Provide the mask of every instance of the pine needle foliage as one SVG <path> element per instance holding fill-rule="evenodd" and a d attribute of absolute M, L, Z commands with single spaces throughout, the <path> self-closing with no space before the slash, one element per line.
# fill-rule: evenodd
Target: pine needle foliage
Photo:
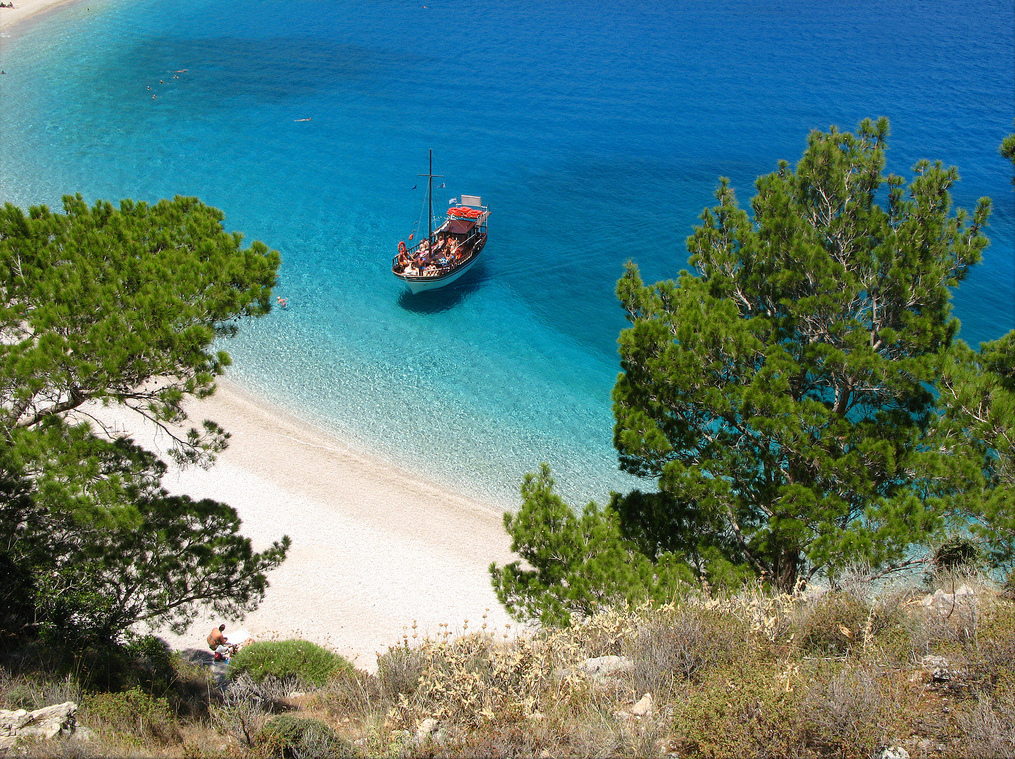
<path fill-rule="evenodd" d="M 288 537 L 257 553 L 240 533 L 237 512 L 224 503 L 168 495 L 160 484 L 167 465 L 132 439 L 98 423 L 95 412 L 99 406 L 122 406 L 161 429 L 173 443 L 170 454 L 181 463 L 209 465 L 229 435 L 211 420 L 187 429 L 186 399 L 208 397 L 230 360 L 217 341 L 235 335 L 243 318 L 267 315 L 281 257 L 259 241 L 244 249 L 241 235 L 223 230 L 223 213 L 192 198 L 178 197 L 153 204 L 123 200 L 118 207 L 101 200 L 90 206 L 78 195 L 64 197 L 62 214 L 37 205 L 26 212 L 8 203 L 0 211 L 0 506 L 0 564 L 7 569 L 0 587 L 4 640 L 43 635 L 59 642 L 120 640 L 135 621 L 184 628 L 203 605 L 226 616 L 240 616 L 257 605 L 267 585 L 266 572 L 284 560 Z"/>
<path fill-rule="evenodd" d="M 653 538 L 652 553 L 687 552 L 707 576 L 712 556 L 746 567 L 785 591 L 821 573 L 833 576 L 850 563 L 862 562 L 879 569 L 897 566 L 947 532 L 952 501 L 941 492 L 944 474 L 934 440 L 938 381 L 960 326 L 951 313 L 951 291 L 979 260 L 988 242 L 982 231 L 991 208 L 983 197 L 972 213 L 952 208 L 950 191 L 959 178 L 957 170 L 923 160 L 914 165 L 912 181 L 884 172 L 889 124 L 883 119 L 861 123 L 856 133 L 814 131 L 796 168 L 782 160 L 776 171 L 757 179 L 751 214 L 741 208 L 727 178 L 720 181 L 715 208 L 706 209 L 687 243 L 690 267 L 673 280 L 644 285 L 633 262 L 616 289 L 631 326 L 620 334 L 621 372 L 614 389 L 615 441 L 622 469 L 655 483 L 672 506 L 646 522 L 643 511 L 626 515 L 625 529 Z"/>

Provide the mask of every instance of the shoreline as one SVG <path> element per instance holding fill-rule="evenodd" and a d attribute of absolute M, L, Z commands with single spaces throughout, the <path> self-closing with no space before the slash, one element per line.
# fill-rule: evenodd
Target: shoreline
<path fill-rule="evenodd" d="M 81 1 L 79 0 L 15 0 L 13 8 L 5 7 L 0 9 L 0 31 L 6 31 L 18 24 L 37 17 L 54 10 Z"/>
<path fill-rule="evenodd" d="M 241 531 L 259 551 L 286 533 L 294 542 L 283 565 L 268 575 L 269 587 L 261 605 L 241 622 L 227 619 L 227 630 L 243 627 L 256 639 L 299 637 L 329 647 L 368 671 L 376 668 L 375 654 L 403 642 L 403 635 L 438 636 L 443 625 L 453 632 L 478 629 L 485 622 L 488 630 L 515 628 L 493 593 L 487 569 L 492 560 L 502 564 L 514 559 L 500 510 L 364 454 L 222 378 L 213 397 L 188 404 L 189 424 L 211 418 L 231 433 L 230 444 L 210 470 L 171 467 L 162 482 L 169 492 L 224 501 L 237 510 L 242 522 Z M 176 649 L 201 648 L 208 631 L 223 620 L 201 615 L 182 636 L 155 631 Z M 152 433 L 137 435 L 139 441 L 161 454 L 169 441 Z M 117 422 L 130 429 L 129 417 L 117 413 Z"/>

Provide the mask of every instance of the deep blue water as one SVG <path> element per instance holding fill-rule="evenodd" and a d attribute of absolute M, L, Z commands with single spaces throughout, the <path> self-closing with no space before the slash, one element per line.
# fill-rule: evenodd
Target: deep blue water
<path fill-rule="evenodd" d="M 625 321 L 613 293 L 625 261 L 634 259 L 648 282 L 675 276 L 686 264 L 685 240 L 722 176 L 729 176 L 746 207 L 756 177 L 800 156 L 811 129 L 853 129 L 865 116 L 890 118 L 889 170 L 906 175 L 920 157 L 958 166 L 963 180 L 953 192 L 957 205 L 969 208 L 984 194 L 995 200 L 987 256 L 955 294 L 964 340 L 976 344 L 1015 328 L 1012 167 L 997 152 L 1015 117 L 1015 15 L 1012 0 L 849 1 L 655 0 L 615 3 L 520 0 L 397 2 L 393 0 L 84 0 L 19 27 L 0 44 L 0 201 L 57 206 L 63 193 L 80 192 L 89 200 L 194 195 L 226 212 L 226 225 L 282 251 L 280 293 L 291 307 L 251 324 L 227 347 L 236 359 L 230 376 L 332 432 L 451 486 L 515 507 L 521 476 L 548 460 L 565 497 L 576 506 L 633 483 L 617 473 L 609 395 L 618 370 L 616 338 Z M 463 193 L 481 195 L 491 209 L 490 240 L 482 262 L 458 283 L 430 297 L 409 295 L 387 270 L 397 242 L 413 231 L 420 209 L 419 179 L 431 147 L 444 183 L 437 205 Z"/>

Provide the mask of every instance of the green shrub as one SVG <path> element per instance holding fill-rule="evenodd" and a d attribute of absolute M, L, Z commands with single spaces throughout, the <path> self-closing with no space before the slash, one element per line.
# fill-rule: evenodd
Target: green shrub
<path fill-rule="evenodd" d="M 746 660 L 732 666 L 725 671 L 717 671 L 697 686 L 686 685 L 673 701 L 672 729 L 679 756 L 712 757 L 781 757 L 801 755 L 803 690 L 785 680 L 781 671 L 773 665 L 761 666 Z"/>
<path fill-rule="evenodd" d="M 803 619 L 799 645 L 807 652 L 822 655 L 845 655 L 853 646 L 862 644 L 869 631 L 869 626 L 872 620 L 871 608 L 851 594 L 840 592 L 829 592 L 817 601 Z"/>
<path fill-rule="evenodd" d="M 266 755 L 278 759 L 327 759 L 356 756 L 349 743 L 338 738 L 332 729 L 324 723 L 314 719 L 302 718 L 287 714 L 274 717 L 266 723 L 259 733 L 257 742 Z"/>
<path fill-rule="evenodd" d="M 974 667 L 980 681 L 982 690 L 989 694 L 993 691 L 998 682 L 1012 677 L 1012 663 L 1015 659 L 1015 606 L 1006 601 L 997 601 L 985 606 L 981 613 L 976 638 L 976 654 L 974 658 Z"/>
<path fill-rule="evenodd" d="M 79 718 L 81 722 L 102 733 L 113 732 L 120 736 L 143 742 L 154 740 L 161 743 L 176 744 L 182 740 L 176 724 L 173 712 L 165 698 L 156 698 L 136 687 L 129 690 L 117 693 L 90 693 L 83 696 Z"/>
<path fill-rule="evenodd" d="M 5 665 L 13 672 L 43 672 L 59 678 L 71 677 L 82 689 L 107 692 L 127 690 L 134 687 L 163 696 L 175 680 L 174 657 L 166 643 L 157 637 L 148 635 L 134 638 L 127 643 L 95 642 L 75 646 L 69 643 L 32 641 L 5 656 Z"/>
<path fill-rule="evenodd" d="M 309 641 L 297 640 L 254 642 L 244 647 L 230 660 L 228 675 L 232 678 L 245 671 L 255 682 L 262 683 L 268 676 L 283 681 L 295 681 L 304 686 L 321 686 L 334 673 L 340 670 L 352 670 L 352 665 L 343 657 Z"/>

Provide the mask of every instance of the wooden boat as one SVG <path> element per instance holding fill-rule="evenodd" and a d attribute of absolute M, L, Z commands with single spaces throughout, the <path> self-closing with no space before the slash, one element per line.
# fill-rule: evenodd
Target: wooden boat
<path fill-rule="evenodd" d="M 426 238 L 408 248 L 404 240 L 398 243 L 398 253 L 392 260 L 392 273 L 408 285 L 413 293 L 441 288 L 457 280 L 475 264 L 487 241 L 489 210 L 478 196 L 463 195 L 451 203 L 446 216 L 435 228 L 432 197 L 433 179 L 441 176 L 432 174 L 432 151 L 430 151 L 430 167 L 427 176 L 426 206 L 428 221 L 428 233 Z"/>

